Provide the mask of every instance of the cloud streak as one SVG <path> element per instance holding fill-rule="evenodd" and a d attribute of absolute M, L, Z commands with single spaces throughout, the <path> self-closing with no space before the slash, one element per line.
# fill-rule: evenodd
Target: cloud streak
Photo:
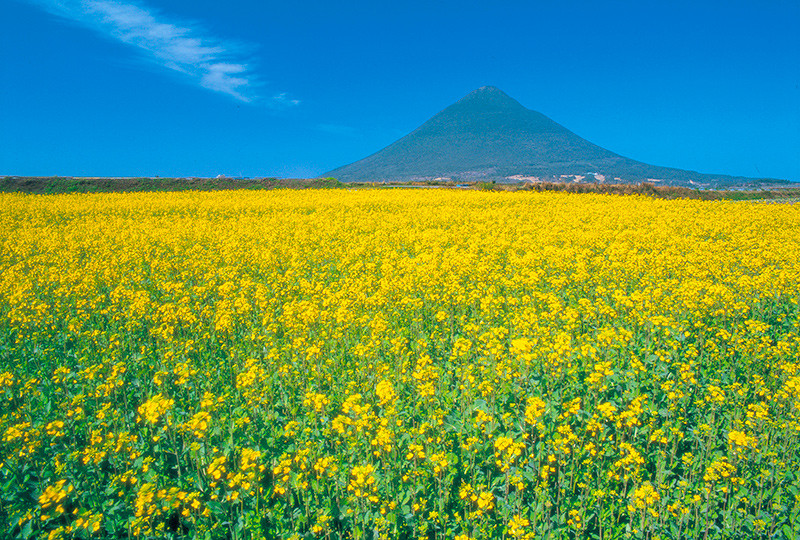
<path fill-rule="evenodd" d="M 246 60 L 240 45 L 224 41 L 204 33 L 197 23 L 169 21 L 159 12 L 134 3 L 115 0 L 28 0 L 49 12 L 87 27 L 105 36 L 134 47 L 146 60 L 180 73 L 206 89 L 226 94 L 239 101 L 248 103 L 260 100 L 258 93 L 261 83 Z M 283 99 L 273 99 L 273 106 L 287 106 L 299 104 L 298 100 L 289 100 L 281 95 Z"/>

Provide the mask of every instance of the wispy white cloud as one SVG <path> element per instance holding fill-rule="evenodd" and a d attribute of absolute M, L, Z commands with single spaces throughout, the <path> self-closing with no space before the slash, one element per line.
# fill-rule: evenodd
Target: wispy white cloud
<path fill-rule="evenodd" d="M 205 33 L 197 23 L 171 21 L 158 11 L 136 3 L 113 0 L 28 0 L 49 12 L 78 23 L 111 38 L 136 48 L 145 59 L 167 68 L 181 73 L 201 86 L 210 90 L 226 94 L 242 102 L 261 101 L 259 93 L 261 82 L 246 59 L 243 46 L 222 40 Z M 297 105 L 300 101 L 287 98 L 284 93 L 270 99 L 271 105 L 283 107 Z"/>
<path fill-rule="evenodd" d="M 277 104 L 285 106 L 295 106 L 300 104 L 300 100 L 289 98 L 285 92 L 273 96 L 273 101 Z"/>

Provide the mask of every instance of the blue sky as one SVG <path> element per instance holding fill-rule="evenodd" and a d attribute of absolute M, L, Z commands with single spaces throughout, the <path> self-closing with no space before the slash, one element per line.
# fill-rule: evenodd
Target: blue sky
<path fill-rule="evenodd" d="M 2 0 L 0 10 L 0 175 L 149 176 L 314 176 L 379 150 L 477 87 L 491 84 L 591 141 L 617 153 L 649 163 L 715 173 L 800 180 L 800 4 L 797 0 L 727 1 L 486 2 L 431 0 L 421 2 L 176 0 Z"/>

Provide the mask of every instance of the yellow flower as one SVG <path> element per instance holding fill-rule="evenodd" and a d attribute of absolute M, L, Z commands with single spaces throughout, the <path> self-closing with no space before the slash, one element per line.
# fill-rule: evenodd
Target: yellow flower
<path fill-rule="evenodd" d="M 543 416 L 545 411 L 545 403 L 541 398 L 533 397 L 528 399 L 525 411 L 525 420 L 529 425 L 534 426 L 539 425 L 540 420 Z M 543 430 L 543 426 L 539 428 Z"/>
<path fill-rule="evenodd" d="M 728 435 L 729 442 L 734 455 L 739 455 L 748 448 L 754 447 L 756 441 L 755 437 L 752 437 L 741 431 L 731 430 Z"/>
<path fill-rule="evenodd" d="M 650 508 L 658 502 L 660 501 L 660 497 L 651 484 L 645 483 L 635 489 L 633 495 L 633 500 L 635 508 L 639 509 Z"/>
<path fill-rule="evenodd" d="M 386 380 L 382 380 L 376 387 L 376 393 L 378 397 L 380 406 L 385 406 L 392 403 L 396 396 L 395 390 L 390 382 Z"/>
<path fill-rule="evenodd" d="M 169 413 L 172 409 L 174 405 L 174 400 L 168 398 L 162 394 L 156 394 L 140 406 L 137 411 L 142 419 L 149 424 L 154 425 L 158 423 L 160 419 Z"/>
<path fill-rule="evenodd" d="M 491 493 L 487 492 L 482 492 L 478 495 L 477 502 L 478 508 L 485 512 L 491 511 L 494 507 L 494 497 Z"/>
<path fill-rule="evenodd" d="M 526 538 L 524 539 L 530 538 L 532 533 L 531 533 L 525 529 L 531 524 L 529 520 L 517 514 L 511 517 L 508 524 L 508 533 L 514 538 L 521 539 Z"/>
<path fill-rule="evenodd" d="M 375 498 L 376 480 L 374 476 L 375 468 L 371 463 L 366 465 L 356 466 L 351 470 L 350 480 L 347 489 L 357 497 L 362 497 L 367 498 L 373 502 Z"/>

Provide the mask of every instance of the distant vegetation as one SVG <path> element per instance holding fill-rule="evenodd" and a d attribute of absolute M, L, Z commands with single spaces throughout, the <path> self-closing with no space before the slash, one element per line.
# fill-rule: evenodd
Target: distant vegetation
<path fill-rule="evenodd" d="M 408 182 L 362 182 L 344 183 L 334 178 L 294 179 L 267 178 L 105 178 L 47 177 L 15 177 L 0 178 L 0 193 L 19 192 L 37 194 L 125 192 L 170 191 L 207 191 L 245 189 L 249 190 L 346 188 L 350 189 L 385 188 L 447 188 L 470 189 L 485 191 L 522 191 L 613 194 L 618 195 L 641 195 L 666 199 L 729 200 L 760 200 L 787 201 L 800 200 L 800 183 L 794 187 L 771 186 L 767 189 L 733 190 L 705 190 L 688 188 L 680 186 L 662 186 L 647 182 L 635 184 L 611 184 L 566 182 L 516 183 L 511 184 L 488 181 L 468 182 L 438 181 Z"/>
<path fill-rule="evenodd" d="M 552 183 L 530 184 L 512 187 L 512 189 L 520 189 L 528 191 L 558 191 L 572 193 L 594 193 L 624 195 L 644 195 L 659 198 L 670 199 L 729 200 L 775 200 L 800 199 L 800 187 L 780 187 L 772 189 L 746 190 L 702 190 L 676 186 L 659 186 L 652 183 L 645 182 L 637 184 L 606 184 Z"/>
<path fill-rule="evenodd" d="M 17 192 L 47 194 L 79 192 L 113 192 L 211 190 L 252 189 L 274 189 L 285 188 L 294 189 L 317 188 L 331 188 L 344 186 L 338 180 L 331 178 L 297 179 L 267 178 L 230 178 L 226 177 L 208 178 L 179 178 L 143 177 L 135 178 L 113 177 L 32 177 L 8 176 L 0 179 L 0 192 Z"/>

